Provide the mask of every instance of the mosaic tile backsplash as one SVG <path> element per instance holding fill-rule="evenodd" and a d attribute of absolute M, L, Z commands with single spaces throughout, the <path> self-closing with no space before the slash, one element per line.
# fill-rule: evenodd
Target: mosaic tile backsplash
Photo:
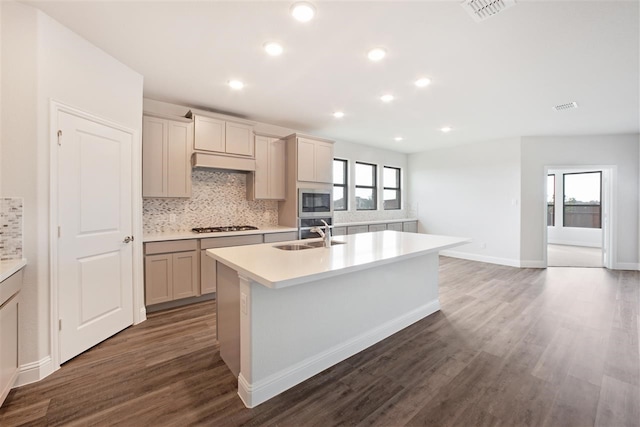
<path fill-rule="evenodd" d="M 21 259 L 23 256 L 23 198 L 0 198 L 0 260 Z"/>
<path fill-rule="evenodd" d="M 246 181 L 247 175 L 243 173 L 234 173 L 195 168 L 192 172 L 192 195 L 191 199 L 163 198 L 143 198 L 143 225 L 145 234 L 168 232 L 188 231 L 195 227 L 241 225 L 251 225 L 261 227 L 278 225 L 278 205 L 276 201 L 248 201 L 246 194 Z M 171 215 L 175 215 L 175 221 L 171 222 Z"/>

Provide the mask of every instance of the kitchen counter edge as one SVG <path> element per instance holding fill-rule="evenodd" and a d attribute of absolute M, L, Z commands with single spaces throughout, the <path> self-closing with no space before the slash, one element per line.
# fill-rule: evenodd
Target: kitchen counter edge
<path fill-rule="evenodd" d="M 145 243 L 162 241 L 198 239 L 235 236 L 265 234 L 285 232 L 296 232 L 299 230 L 293 227 L 279 226 L 273 226 L 257 229 L 259 230 L 252 230 L 229 232 L 197 233 L 189 231 L 173 232 L 146 234 L 143 237 L 143 242 Z"/>
<path fill-rule="evenodd" d="M 24 258 L 20 259 L 4 260 L 0 261 L 0 282 L 5 280 L 17 272 L 21 269 L 26 266 L 27 260 Z"/>
<path fill-rule="evenodd" d="M 367 221 L 357 221 L 351 222 L 337 223 L 333 224 L 333 227 L 345 227 L 363 225 L 368 225 L 383 224 L 403 222 L 413 222 L 419 220 L 416 218 L 404 218 L 400 219 L 377 220 Z"/>

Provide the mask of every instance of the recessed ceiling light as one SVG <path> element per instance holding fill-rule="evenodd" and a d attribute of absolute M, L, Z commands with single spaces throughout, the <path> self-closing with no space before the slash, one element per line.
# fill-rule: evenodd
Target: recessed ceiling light
<path fill-rule="evenodd" d="M 404 138 L 400 136 L 398 136 L 394 138 L 395 141 L 399 141 L 398 142 L 403 140 Z"/>
<path fill-rule="evenodd" d="M 268 42 L 263 45 L 263 46 L 266 53 L 272 56 L 277 56 L 283 53 L 283 47 L 279 43 L 273 42 Z"/>
<path fill-rule="evenodd" d="M 341 111 L 337 111 L 333 113 L 333 116 L 336 118 L 342 118 L 344 117 L 344 113 Z"/>
<path fill-rule="evenodd" d="M 387 103 L 392 101 L 393 99 L 394 101 L 394 96 L 390 94 L 386 94 L 380 97 L 380 98 L 383 102 Z"/>
<path fill-rule="evenodd" d="M 384 49 L 380 48 L 374 48 L 369 51 L 367 55 L 370 60 L 373 61 L 379 61 L 385 57 L 386 56 L 386 52 Z"/>
<path fill-rule="evenodd" d="M 244 87 L 244 83 L 238 80 L 230 80 L 228 83 L 229 87 L 235 90 L 239 90 L 243 88 Z"/>
<path fill-rule="evenodd" d="M 447 133 L 451 131 L 452 129 L 451 127 L 447 126 L 445 126 L 440 129 L 443 133 Z"/>
<path fill-rule="evenodd" d="M 303 2 L 297 2 L 292 5 L 290 10 L 291 15 L 297 20 L 301 22 L 308 22 L 314 17 L 315 13 L 315 7 L 310 3 L 302 1 Z"/>
<path fill-rule="evenodd" d="M 414 83 L 417 87 L 422 88 L 428 86 L 431 82 L 432 81 L 428 78 L 421 78 L 417 80 Z"/>

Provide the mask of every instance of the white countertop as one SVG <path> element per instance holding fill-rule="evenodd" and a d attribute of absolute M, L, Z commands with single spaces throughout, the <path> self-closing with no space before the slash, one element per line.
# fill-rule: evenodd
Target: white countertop
<path fill-rule="evenodd" d="M 331 248 L 318 248 L 295 251 L 287 251 L 274 248 L 285 243 L 273 243 L 246 246 L 208 249 L 207 255 L 221 262 L 237 271 L 242 275 L 269 288 L 281 288 L 383 265 L 469 243 L 472 239 L 455 237 L 401 232 L 387 230 L 383 231 L 336 237 L 333 240 L 346 242 L 346 244 L 332 246 Z M 297 242 L 302 243 L 316 241 L 321 239 L 311 239 Z"/>
<path fill-rule="evenodd" d="M 23 259 L 6 260 L 0 261 L 0 282 L 5 280 L 18 271 L 26 265 L 26 259 L 22 258 Z"/>
<path fill-rule="evenodd" d="M 344 227 L 362 225 L 385 224 L 390 223 L 405 222 L 409 222 L 418 221 L 418 218 L 404 218 L 400 219 L 377 220 L 365 221 L 358 221 L 342 223 L 336 223 L 332 225 L 335 227 Z"/>
<path fill-rule="evenodd" d="M 143 242 L 151 242 L 177 240 L 190 239 L 198 239 L 216 237 L 223 237 L 243 235 L 268 234 L 273 233 L 298 231 L 298 229 L 293 227 L 277 226 L 268 226 L 266 227 L 262 227 L 257 230 L 240 231 L 230 232 L 198 233 L 190 231 L 172 232 L 166 232 L 150 234 L 145 234 L 143 237 Z"/>

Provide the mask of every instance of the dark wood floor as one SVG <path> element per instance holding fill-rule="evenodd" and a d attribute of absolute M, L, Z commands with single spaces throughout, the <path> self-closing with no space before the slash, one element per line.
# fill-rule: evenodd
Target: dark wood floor
<path fill-rule="evenodd" d="M 140 426 L 231 425 L 326 426 L 336 425 L 531 426 L 640 426 L 639 288 L 640 273 L 575 268 L 519 269 L 441 257 L 441 311 L 417 323 L 250 411 L 245 408 L 236 394 L 237 383 L 220 358 L 214 340 L 215 326 L 214 301 L 150 315 L 148 321 L 130 328 L 65 364 L 61 369 L 39 383 L 12 390 L 0 412 L 0 425 L 113 425 Z"/>

